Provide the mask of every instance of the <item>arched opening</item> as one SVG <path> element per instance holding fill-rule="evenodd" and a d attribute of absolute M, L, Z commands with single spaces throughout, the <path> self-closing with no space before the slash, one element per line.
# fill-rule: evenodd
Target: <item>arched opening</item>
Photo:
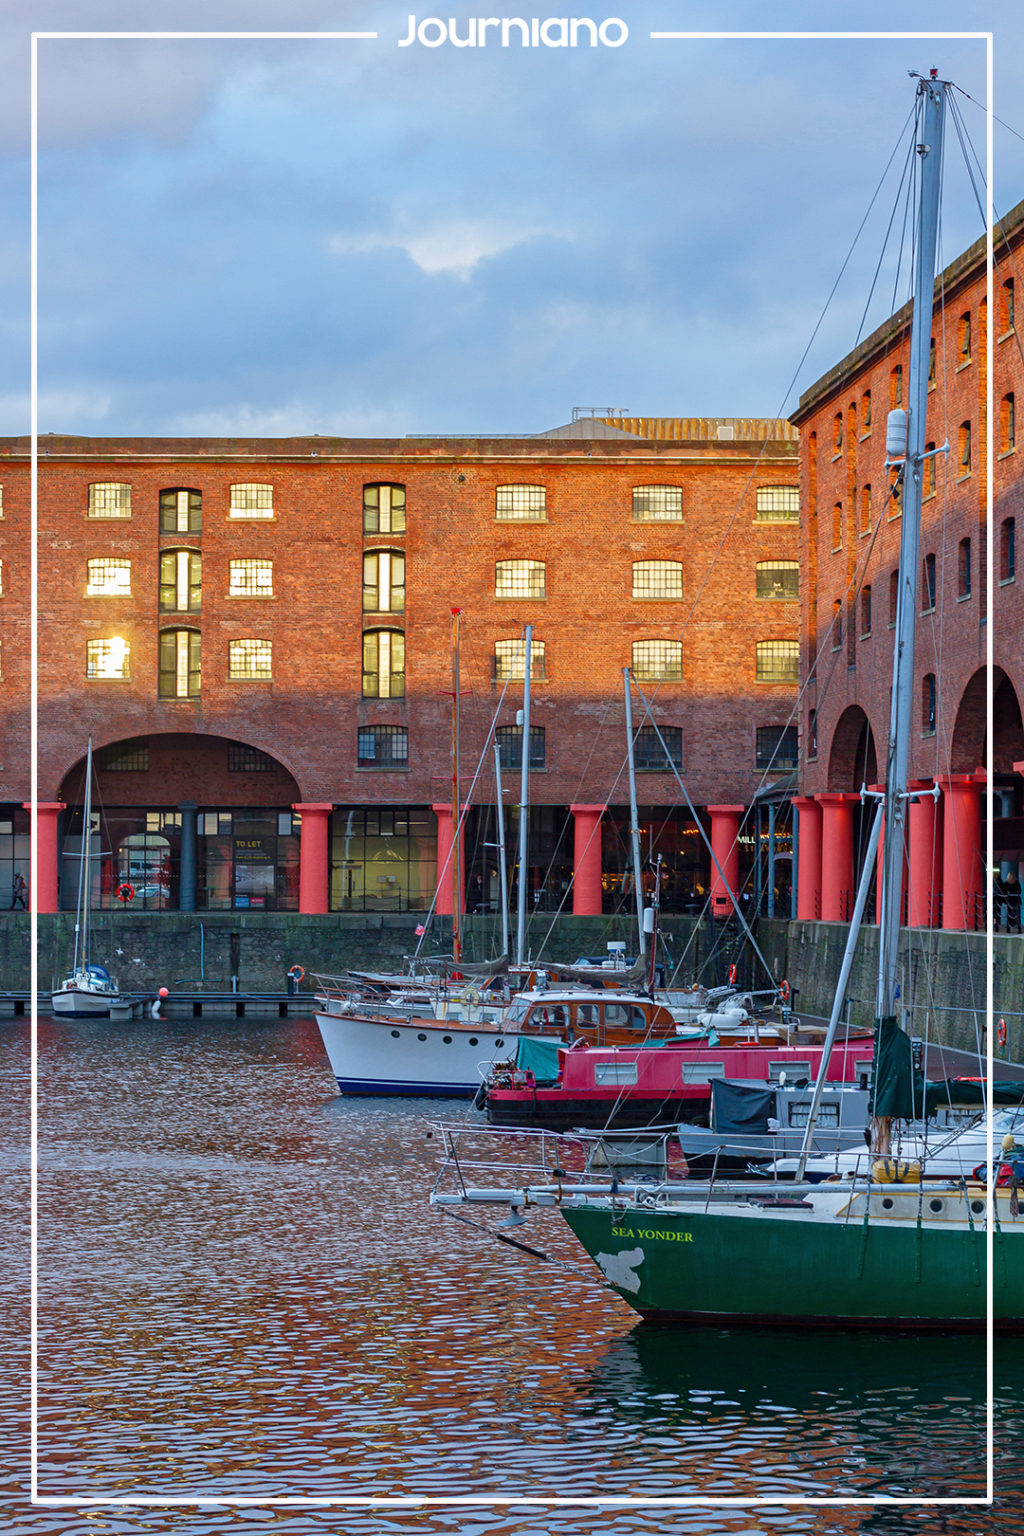
<path fill-rule="evenodd" d="M 949 771 L 953 773 L 970 773 L 984 765 L 986 748 L 987 675 L 985 669 L 978 669 L 968 681 L 960 700 L 950 741 Z M 993 677 L 994 689 L 1005 676 L 998 668 Z"/>
<path fill-rule="evenodd" d="M 850 706 L 843 712 L 834 731 L 829 759 L 828 786 L 829 791 L 859 791 L 863 784 L 877 782 L 877 759 L 871 726 L 864 711 L 858 706 Z"/>

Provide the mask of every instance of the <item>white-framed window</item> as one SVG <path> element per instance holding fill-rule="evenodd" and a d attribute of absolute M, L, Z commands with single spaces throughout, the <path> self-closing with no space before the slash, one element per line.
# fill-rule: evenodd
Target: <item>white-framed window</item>
<path fill-rule="evenodd" d="M 160 557 L 159 609 L 163 612 L 198 612 L 201 606 L 202 582 L 202 557 L 196 550 L 165 550 Z"/>
<path fill-rule="evenodd" d="M 114 636 L 107 638 L 88 640 L 86 644 L 86 677 L 92 680 L 130 680 L 130 643 L 122 637 Z"/>
<path fill-rule="evenodd" d="M 498 521 L 546 521 L 546 486 L 534 484 L 507 484 L 496 487 L 495 516 Z"/>
<path fill-rule="evenodd" d="M 799 596 L 798 576 L 799 568 L 797 561 L 778 560 L 766 562 L 756 562 L 756 598 L 761 599 L 796 601 Z"/>
<path fill-rule="evenodd" d="M 245 558 L 231 560 L 229 564 L 229 595 L 233 597 L 251 597 L 266 598 L 273 597 L 273 561 L 268 559 Z"/>
<path fill-rule="evenodd" d="M 199 695 L 201 683 L 201 642 L 199 630 L 190 629 L 169 629 L 160 631 L 159 646 L 158 692 L 161 698 L 191 698 Z"/>
<path fill-rule="evenodd" d="M 367 533 L 399 534 L 406 532 L 406 490 L 404 485 L 382 483 L 365 485 L 363 489 L 363 530 Z"/>
<path fill-rule="evenodd" d="M 403 612 L 405 607 L 405 555 L 399 550 L 376 550 L 365 553 L 363 559 L 363 612 Z"/>
<path fill-rule="evenodd" d="M 761 486 L 756 489 L 756 521 L 761 522 L 797 522 L 799 518 L 800 499 L 798 486 Z"/>
<path fill-rule="evenodd" d="M 229 516 L 234 519 L 268 519 L 274 516 L 273 497 L 273 485 L 265 483 L 237 483 L 230 486 L 230 497 Z"/>
<path fill-rule="evenodd" d="M 229 641 L 229 680 L 270 680 L 272 676 L 272 641 L 268 639 L 246 638 Z"/>
<path fill-rule="evenodd" d="M 110 597 L 131 596 L 131 559 L 114 557 L 98 557 L 87 560 L 86 596 Z"/>
<path fill-rule="evenodd" d="M 88 517 L 96 519 L 126 519 L 131 517 L 131 487 L 127 483 L 109 482 L 98 482 L 90 485 L 88 489 Z"/>
<path fill-rule="evenodd" d="M 546 595 L 546 568 L 544 562 L 523 559 L 497 561 L 495 569 L 495 597 L 500 598 L 521 598 L 544 599 Z"/>
<path fill-rule="evenodd" d="M 525 643 L 522 638 L 497 640 L 494 649 L 494 676 L 497 681 L 525 679 Z M 531 680 L 546 679 L 546 642 L 531 639 Z"/>
<path fill-rule="evenodd" d="M 387 698 L 405 697 L 405 635 L 399 630 L 380 629 L 363 632 L 362 697 Z"/>
<path fill-rule="evenodd" d="M 649 600 L 681 600 L 683 595 L 683 570 L 681 562 L 670 560 L 642 560 L 632 564 L 632 595 L 634 599 Z"/>
<path fill-rule="evenodd" d="M 644 485 L 632 487 L 632 514 L 635 522 L 677 522 L 683 519 L 683 495 L 681 486 L 671 485 Z"/>
<path fill-rule="evenodd" d="M 357 737 L 357 766 L 365 768 L 389 769 L 407 767 L 409 758 L 408 731 L 407 727 L 392 725 L 372 725 L 358 728 Z"/>
<path fill-rule="evenodd" d="M 682 646 L 680 641 L 660 638 L 634 640 L 632 648 L 632 669 L 634 677 L 639 681 L 664 681 L 669 682 L 682 680 Z"/>
<path fill-rule="evenodd" d="M 797 640 L 776 639 L 756 642 L 756 678 L 757 682 L 780 683 L 796 683 L 799 679 L 799 644 Z"/>

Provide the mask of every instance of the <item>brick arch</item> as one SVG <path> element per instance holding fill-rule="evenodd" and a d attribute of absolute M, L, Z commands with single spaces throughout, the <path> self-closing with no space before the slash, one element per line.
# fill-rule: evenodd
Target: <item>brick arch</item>
<path fill-rule="evenodd" d="M 858 791 L 864 783 L 876 782 L 878 773 L 876 753 L 871 725 L 863 709 L 852 704 L 841 715 L 833 734 L 830 752 L 827 784 L 829 791 Z"/>
<path fill-rule="evenodd" d="M 993 669 L 993 704 L 994 738 L 992 746 L 993 772 L 997 774 L 1007 774 L 1014 772 L 1014 763 L 1024 760 L 1024 722 L 1017 692 L 1008 675 L 998 667 Z"/>
<path fill-rule="evenodd" d="M 960 698 L 950 739 L 950 753 L 949 770 L 954 773 L 969 773 L 984 765 L 986 753 L 987 674 L 984 668 L 979 668 L 969 679 Z M 993 678 L 993 687 L 1005 674 L 998 672 Z"/>
<path fill-rule="evenodd" d="M 235 807 L 277 805 L 290 805 L 303 799 L 296 781 L 288 769 L 262 747 L 257 748 L 270 762 L 270 767 L 239 771 L 228 766 L 229 748 L 256 746 L 239 738 L 191 733 L 160 733 L 154 732 L 93 744 L 100 803 L 107 805 L 161 807 L 174 807 L 185 799 L 212 806 Z M 148 766 L 143 770 L 105 769 L 103 758 L 116 749 L 128 750 L 136 743 L 148 746 Z M 69 805 L 80 803 L 83 793 L 84 754 L 63 775 L 58 799 Z"/>

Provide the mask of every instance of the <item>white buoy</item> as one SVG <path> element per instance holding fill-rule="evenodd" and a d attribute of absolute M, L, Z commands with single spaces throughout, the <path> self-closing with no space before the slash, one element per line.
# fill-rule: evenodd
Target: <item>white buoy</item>
<path fill-rule="evenodd" d="M 151 1006 L 151 1016 L 155 1019 L 162 1017 L 161 1010 L 162 1001 L 169 995 L 167 987 L 161 987 Z"/>

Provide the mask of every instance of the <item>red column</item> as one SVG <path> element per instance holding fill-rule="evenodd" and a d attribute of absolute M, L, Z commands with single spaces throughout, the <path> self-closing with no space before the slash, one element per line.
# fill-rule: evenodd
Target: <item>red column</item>
<path fill-rule="evenodd" d="M 851 793 L 826 793 L 816 797 L 822 808 L 822 878 L 821 917 L 823 921 L 848 921 L 852 911 L 853 875 L 853 808 L 859 801 L 859 796 Z"/>
<path fill-rule="evenodd" d="M 453 832 L 452 807 L 451 802 L 431 806 L 438 820 L 437 835 L 437 891 L 434 911 L 439 915 L 451 915 L 453 911 L 452 891 L 454 874 L 454 862 L 452 858 Z M 464 846 L 464 820 L 459 835 L 460 869 L 465 871 Z M 460 890 L 458 912 L 465 913 L 465 892 L 464 888 Z"/>
<path fill-rule="evenodd" d="M 821 917 L 822 833 L 822 809 L 813 797 L 796 797 L 792 803 L 798 814 L 797 920 L 814 921 Z"/>
<path fill-rule="evenodd" d="M 325 914 L 328 910 L 328 843 L 329 817 L 334 805 L 321 803 L 294 803 L 291 809 L 301 815 L 299 887 L 299 912 L 307 914 Z"/>
<path fill-rule="evenodd" d="M 58 819 L 60 812 L 66 807 L 60 802 L 36 802 L 34 806 L 24 802 L 22 807 L 35 815 L 36 845 L 35 863 L 31 873 L 29 896 L 38 913 L 56 913 L 59 908 L 59 868 Z"/>
<path fill-rule="evenodd" d="M 937 802 L 931 794 L 924 798 L 908 802 L 909 885 L 908 908 L 908 926 L 931 928 L 937 926 L 937 896 L 942 876 L 943 854 L 942 817 L 937 812 Z M 932 788 L 928 781 L 913 781 L 909 788 L 924 790 Z"/>
<path fill-rule="evenodd" d="M 601 819 L 605 806 L 591 804 L 571 804 L 569 808 L 574 817 L 574 858 L 573 915 L 600 915 L 602 911 L 602 848 Z"/>
<path fill-rule="evenodd" d="M 942 925 L 944 929 L 962 930 L 975 928 L 980 910 L 979 896 L 983 888 L 983 873 L 981 843 L 981 812 L 983 773 L 938 776 L 937 781 L 943 794 Z"/>
<path fill-rule="evenodd" d="M 724 879 L 712 859 L 710 885 L 711 911 L 713 916 L 727 917 L 734 911 L 735 905 L 727 890 L 725 880 L 734 892 L 738 884 L 738 843 L 739 823 L 745 807 L 741 805 L 708 805 L 707 810 L 711 820 L 711 845 Z"/>

